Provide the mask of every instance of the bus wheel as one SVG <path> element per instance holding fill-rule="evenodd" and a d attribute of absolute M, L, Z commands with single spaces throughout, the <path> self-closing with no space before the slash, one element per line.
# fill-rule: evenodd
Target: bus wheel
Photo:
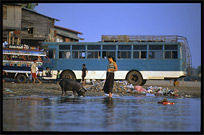
<path fill-rule="evenodd" d="M 20 83 L 25 83 L 27 78 L 26 77 L 24 74 L 18 74 L 16 78 L 17 82 Z"/>
<path fill-rule="evenodd" d="M 142 85 L 143 81 L 142 77 L 139 72 L 135 71 L 131 71 L 128 75 L 127 78 L 128 82 L 134 85 Z"/>
<path fill-rule="evenodd" d="M 143 80 L 142 84 L 140 85 L 144 85 L 145 84 L 147 80 Z"/>
<path fill-rule="evenodd" d="M 64 71 L 62 74 L 61 78 L 64 79 L 65 78 L 69 79 L 76 80 L 76 79 L 74 75 L 71 71 Z"/>

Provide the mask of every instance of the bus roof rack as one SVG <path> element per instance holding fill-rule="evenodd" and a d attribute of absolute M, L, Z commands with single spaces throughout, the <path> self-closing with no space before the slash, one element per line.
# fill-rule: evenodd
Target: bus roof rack
<path fill-rule="evenodd" d="M 173 35 L 102 35 L 102 39 L 101 37 L 102 42 L 178 42 L 179 38 L 181 38 L 181 36 Z"/>
<path fill-rule="evenodd" d="M 181 42 L 184 48 L 184 54 L 186 57 L 185 61 L 186 61 L 184 65 L 187 71 L 187 75 L 191 75 L 192 73 L 192 60 L 190 51 L 188 42 L 186 38 L 182 36 L 174 35 L 102 35 L 101 40 L 101 42 L 165 42 L 172 43 Z"/>

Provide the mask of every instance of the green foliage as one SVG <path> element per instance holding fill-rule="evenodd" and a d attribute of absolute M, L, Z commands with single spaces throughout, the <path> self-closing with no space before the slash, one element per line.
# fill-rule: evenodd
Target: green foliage
<path fill-rule="evenodd" d="M 197 69 L 197 74 L 199 75 L 201 72 L 201 66 L 198 66 Z"/>
<path fill-rule="evenodd" d="M 26 3 L 26 5 L 25 3 L 23 7 L 33 10 L 34 10 L 35 7 L 38 6 L 38 3 Z"/>
<path fill-rule="evenodd" d="M 188 76 L 183 79 L 186 81 L 196 81 L 194 80 L 200 81 L 201 79 L 201 75 L 200 77 L 201 71 L 201 66 L 196 67 L 198 68 L 192 68 L 192 72 L 191 76 Z"/>

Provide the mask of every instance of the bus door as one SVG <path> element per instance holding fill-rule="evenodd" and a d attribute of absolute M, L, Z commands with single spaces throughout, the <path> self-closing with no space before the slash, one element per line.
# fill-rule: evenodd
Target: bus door
<path fill-rule="evenodd" d="M 45 61 L 50 61 L 45 63 L 44 62 L 44 66 L 46 69 L 48 66 L 50 70 L 56 69 L 57 65 L 56 54 L 56 49 L 54 48 L 49 48 L 47 53 L 47 57 L 49 58 L 45 58 Z"/>

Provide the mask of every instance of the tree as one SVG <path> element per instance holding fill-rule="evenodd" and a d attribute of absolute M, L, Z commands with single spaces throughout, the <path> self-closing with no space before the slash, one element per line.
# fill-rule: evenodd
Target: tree
<path fill-rule="evenodd" d="M 192 74 L 189 76 L 185 77 L 185 80 L 188 81 L 194 81 L 195 80 L 200 81 L 201 79 L 201 66 L 196 67 L 198 68 L 193 68 L 192 66 Z"/>
<path fill-rule="evenodd" d="M 38 6 L 38 3 L 27 3 L 23 5 L 23 7 L 33 10 L 34 10 L 35 7 Z"/>
<path fill-rule="evenodd" d="M 197 74 L 199 75 L 201 72 L 201 66 L 198 66 L 197 69 Z"/>

